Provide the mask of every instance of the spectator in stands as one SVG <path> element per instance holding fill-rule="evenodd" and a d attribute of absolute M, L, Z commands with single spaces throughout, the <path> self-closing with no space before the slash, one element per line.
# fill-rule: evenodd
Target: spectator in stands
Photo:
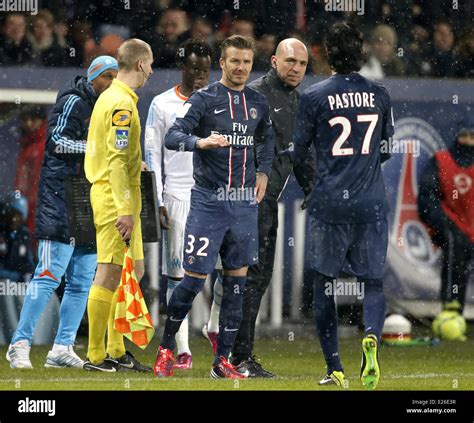
<path fill-rule="evenodd" d="M 453 71 L 452 76 L 460 78 L 474 78 L 474 30 L 471 28 L 460 38 L 459 43 L 456 49 L 456 58 Z"/>
<path fill-rule="evenodd" d="M 97 45 L 93 37 L 92 30 L 92 26 L 90 22 L 85 20 L 76 20 L 70 24 L 70 30 L 68 34 L 67 43 L 68 50 L 67 57 L 67 66 L 84 67 L 87 67 L 98 54 Z"/>
<path fill-rule="evenodd" d="M 249 19 L 245 18 L 238 18 L 234 20 L 231 26 L 229 35 L 238 35 L 248 37 L 255 38 L 255 26 L 253 22 Z"/>
<path fill-rule="evenodd" d="M 25 220 L 28 213 L 28 204 L 25 198 L 12 193 L 5 198 L 0 205 L 0 212 L 2 216 L 0 230 L 0 279 L 9 279 L 13 281 L 20 282 L 28 281 L 30 279 L 35 267 L 32 244 L 32 236 L 25 224 Z"/>
<path fill-rule="evenodd" d="M 277 43 L 276 36 L 273 34 L 263 34 L 257 42 L 256 45 L 257 51 L 255 55 L 253 66 L 252 70 L 257 71 L 267 72 L 271 67 L 271 58 L 276 49 Z"/>
<path fill-rule="evenodd" d="M 26 199 L 28 203 L 28 215 L 25 219 L 30 232 L 34 234 L 34 228 L 36 204 L 36 199 L 45 147 L 47 121 L 45 110 L 41 107 L 35 107 L 23 111 L 20 115 L 20 131 L 21 135 L 19 141 L 20 149 L 17 161 L 16 172 L 15 187 Z"/>
<path fill-rule="evenodd" d="M 8 66 L 11 65 L 23 65 L 31 62 L 32 58 L 32 47 L 26 36 L 26 24 L 25 17 L 20 13 L 10 13 L 5 18 L 3 23 L 2 32 L 0 36 L 0 65 Z"/>
<path fill-rule="evenodd" d="M 452 27 L 448 21 L 441 20 L 434 24 L 433 39 L 433 49 L 432 54 L 433 72 L 433 76 L 438 77 L 445 77 L 453 73 L 455 58 L 453 50 L 455 39 Z"/>
<path fill-rule="evenodd" d="M 156 64 L 160 67 L 164 67 L 167 68 L 176 66 L 175 59 L 176 51 L 180 41 L 180 36 L 187 31 L 189 26 L 186 12 L 179 9 L 167 9 L 160 18 L 158 29 L 158 33 L 153 37 L 152 46 Z"/>
<path fill-rule="evenodd" d="M 429 42 L 430 38 L 430 32 L 423 24 L 414 24 L 411 28 L 407 45 L 405 46 L 406 70 L 407 75 L 412 76 L 429 76 L 433 73 L 433 69 L 431 57 L 431 50 Z"/>
<path fill-rule="evenodd" d="M 368 46 L 369 57 L 367 62 L 361 69 L 360 73 L 367 78 L 377 79 L 381 79 L 388 76 L 403 76 L 405 72 L 403 63 L 397 55 L 397 35 L 394 29 L 390 26 L 382 24 L 375 27 L 371 34 Z"/>
<path fill-rule="evenodd" d="M 66 55 L 67 53 L 65 49 L 66 45 L 65 39 L 54 32 L 54 15 L 49 11 L 44 9 L 39 11 L 37 15 L 33 15 L 30 20 L 31 24 L 31 32 L 26 36 L 32 46 L 35 61 L 38 65 L 45 66 L 51 66 L 58 67 L 63 66 L 66 62 Z"/>

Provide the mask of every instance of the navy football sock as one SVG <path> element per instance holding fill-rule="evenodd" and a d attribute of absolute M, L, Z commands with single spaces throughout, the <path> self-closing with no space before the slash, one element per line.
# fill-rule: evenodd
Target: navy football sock
<path fill-rule="evenodd" d="M 334 371 L 344 371 L 339 357 L 337 327 L 338 322 L 337 317 L 337 312 L 332 289 L 327 296 L 326 291 L 326 283 L 332 284 L 333 279 L 318 272 L 314 272 L 314 291 L 313 310 L 315 318 L 317 331 L 323 353 L 327 366 L 328 375 Z"/>
<path fill-rule="evenodd" d="M 184 278 L 174 290 L 168 302 L 168 317 L 166 321 L 162 341 L 160 345 L 164 348 L 174 350 L 175 346 L 175 336 L 179 329 L 182 323 L 192 306 L 193 301 L 196 296 L 202 289 L 206 280 L 198 278 L 185 274 Z"/>
<path fill-rule="evenodd" d="M 376 335 L 379 342 L 385 319 L 386 303 L 383 291 L 383 281 L 380 279 L 369 279 L 364 281 L 364 287 L 363 312 L 365 331 L 365 336 L 372 334 Z"/>
<path fill-rule="evenodd" d="M 222 284 L 223 290 L 219 320 L 219 332 L 217 352 L 215 361 L 215 365 L 221 356 L 228 358 L 235 341 L 242 317 L 242 308 L 243 296 L 246 280 L 246 276 L 234 276 L 224 275 Z"/>

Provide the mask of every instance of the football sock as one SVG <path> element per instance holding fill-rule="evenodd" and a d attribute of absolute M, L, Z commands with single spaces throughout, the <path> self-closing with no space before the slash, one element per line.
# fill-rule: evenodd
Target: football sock
<path fill-rule="evenodd" d="M 317 332 L 323 353 L 327 366 L 328 375 L 334 371 L 344 371 L 340 360 L 338 346 L 338 338 L 337 327 L 338 323 L 336 306 L 332 292 L 327 295 L 325 283 L 329 282 L 332 283 L 332 278 L 325 276 L 318 272 L 314 272 L 314 289 L 313 310 L 316 323 Z"/>
<path fill-rule="evenodd" d="M 181 325 L 176 335 L 176 342 L 178 350 L 178 355 L 184 353 L 191 354 L 189 343 L 189 334 L 188 336 L 189 328 L 189 323 L 188 316 L 186 316 Z M 168 277 L 167 300 L 167 304 L 169 301 L 175 288 L 176 288 L 182 280 L 171 279 L 173 278 Z"/>
<path fill-rule="evenodd" d="M 219 322 L 219 334 L 216 358 L 214 364 L 218 363 L 220 356 L 228 358 L 235 341 L 242 317 L 242 308 L 243 296 L 246 280 L 246 276 L 237 276 L 223 275 L 223 290 Z"/>
<path fill-rule="evenodd" d="M 179 329 L 182 323 L 192 306 L 193 301 L 196 296 L 202 289 L 205 283 L 205 279 L 198 278 L 185 274 L 184 278 L 174 290 L 168 304 L 168 317 L 165 324 L 165 327 L 161 344 L 162 348 L 174 350 L 175 345 L 175 336 Z"/>
<path fill-rule="evenodd" d="M 107 340 L 107 352 L 111 357 L 115 358 L 119 358 L 123 356 L 126 352 L 124 343 L 124 339 L 123 335 L 114 328 L 115 315 L 115 311 L 117 302 L 118 294 L 118 288 L 112 297 L 112 301 L 110 307 L 110 311 L 108 319 Z"/>
<path fill-rule="evenodd" d="M 363 281 L 364 286 L 363 312 L 365 331 L 365 335 L 374 334 L 377 336 L 377 340 L 380 341 L 381 334 L 385 319 L 386 303 L 383 291 L 383 283 L 382 279 L 369 279 Z"/>
<path fill-rule="evenodd" d="M 210 317 L 208 323 L 208 332 L 219 332 L 219 317 L 223 292 L 222 281 L 221 275 L 218 273 L 214 284 L 213 295 L 213 300 L 210 313 Z"/>
<path fill-rule="evenodd" d="M 88 304 L 89 338 L 87 357 L 90 359 L 93 364 L 99 364 L 106 358 L 105 345 L 105 337 L 108 321 L 111 303 L 112 303 L 114 293 L 112 291 L 97 285 L 92 285 L 89 293 Z"/>

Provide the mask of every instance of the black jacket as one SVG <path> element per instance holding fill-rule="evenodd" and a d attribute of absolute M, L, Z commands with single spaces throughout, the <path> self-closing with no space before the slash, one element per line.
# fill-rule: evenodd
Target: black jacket
<path fill-rule="evenodd" d="M 263 94 L 266 98 L 269 104 L 271 118 L 275 135 L 275 152 L 272 165 L 272 169 L 268 183 L 265 199 L 277 201 L 284 188 L 290 174 L 293 169 L 293 165 L 291 159 L 288 155 L 279 155 L 280 152 L 289 148 L 290 143 L 292 143 L 293 130 L 299 103 L 299 94 L 296 89 L 291 88 L 285 85 L 278 76 L 273 67 L 267 74 L 249 84 L 250 87 Z M 311 156 L 307 162 L 302 165 L 294 167 L 295 176 L 306 195 L 311 192 L 314 181 L 314 163 Z"/>
<path fill-rule="evenodd" d="M 84 76 L 77 76 L 71 81 L 58 93 L 57 100 L 49 117 L 46 138 L 46 148 L 42 167 L 37 200 L 35 234 L 38 239 L 49 239 L 67 243 L 71 242 L 69 231 L 65 193 L 65 181 L 69 176 L 82 174 L 87 135 L 91 113 L 97 97 L 92 87 Z"/>

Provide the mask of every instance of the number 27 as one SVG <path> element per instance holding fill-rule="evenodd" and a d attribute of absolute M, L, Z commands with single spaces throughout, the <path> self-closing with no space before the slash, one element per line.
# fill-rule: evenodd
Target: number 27
<path fill-rule="evenodd" d="M 350 135 L 352 130 L 351 123 L 346 117 L 340 116 L 332 118 L 328 122 L 331 127 L 338 125 L 342 125 L 342 132 L 336 140 L 333 146 L 332 151 L 333 156 L 342 156 L 353 155 L 354 151 L 352 147 L 348 148 L 342 148 L 342 146 L 346 141 Z M 365 115 L 357 115 L 357 122 L 369 122 L 368 128 L 365 134 L 362 146 L 361 154 L 369 154 L 372 136 L 378 121 L 379 115 L 377 114 L 367 114 Z"/>

